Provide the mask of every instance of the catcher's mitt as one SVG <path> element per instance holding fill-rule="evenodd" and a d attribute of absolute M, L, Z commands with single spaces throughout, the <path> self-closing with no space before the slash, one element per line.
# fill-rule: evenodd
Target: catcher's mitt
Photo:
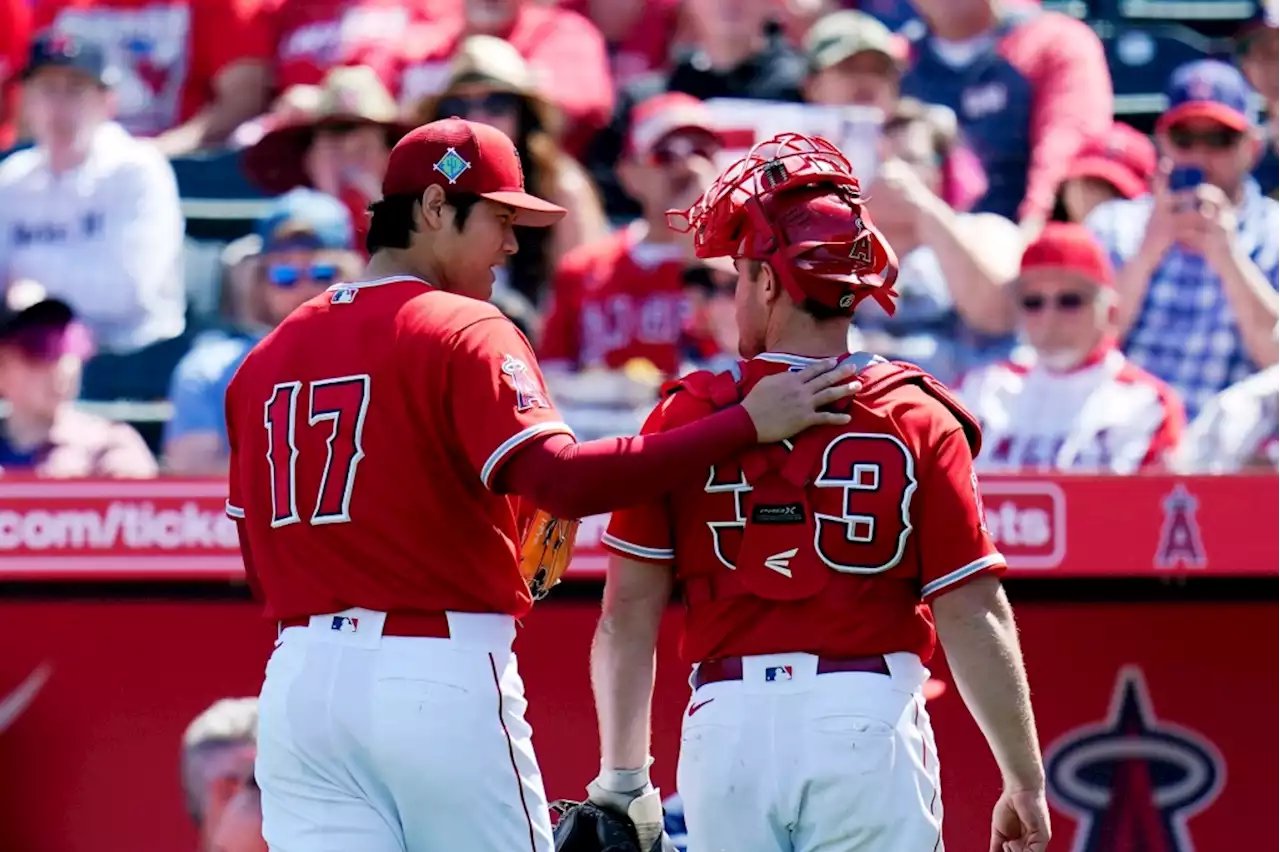
<path fill-rule="evenodd" d="M 535 600 L 540 600 L 559 582 L 567 569 L 571 559 L 580 520 L 557 519 L 545 511 L 538 509 L 534 514 L 523 536 L 520 557 L 520 570 Z"/>
<path fill-rule="evenodd" d="M 664 831 L 649 849 L 641 849 L 634 826 L 627 817 L 588 801 L 580 803 L 564 800 L 552 803 L 551 809 L 560 816 L 553 832 L 556 852 L 676 852 L 676 849 Z"/>

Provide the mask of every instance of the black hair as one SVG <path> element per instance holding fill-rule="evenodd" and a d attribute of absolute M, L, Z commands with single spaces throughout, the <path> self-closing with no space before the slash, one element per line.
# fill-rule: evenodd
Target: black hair
<path fill-rule="evenodd" d="M 413 216 L 415 206 L 422 199 L 420 194 L 398 194 L 387 196 L 369 205 L 368 209 L 370 216 L 369 227 L 365 242 L 366 252 L 370 255 L 383 248 L 404 249 L 409 247 L 412 234 L 415 230 Z M 454 225 L 459 232 L 464 228 L 471 211 L 480 200 L 480 196 L 470 193 L 446 194 L 446 203 L 455 209 Z"/>

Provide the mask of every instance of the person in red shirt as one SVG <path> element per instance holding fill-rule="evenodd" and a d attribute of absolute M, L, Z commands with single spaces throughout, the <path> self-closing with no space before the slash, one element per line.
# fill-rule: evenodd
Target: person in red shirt
<path fill-rule="evenodd" d="M 398 93 L 404 57 L 417 24 L 438 25 L 441 17 L 454 8 L 456 3 L 437 0 L 295 0 L 263 0 L 265 17 L 274 49 L 274 83 L 279 92 L 298 84 L 318 85 L 334 67 L 365 66 L 374 70 L 391 93 Z"/>
<path fill-rule="evenodd" d="M 272 848 L 392 850 L 552 849 L 549 814 L 524 712 L 523 688 L 511 648 L 518 619 L 529 610 L 532 596 L 518 565 L 518 506 L 532 505 L 565 519 L 600 513 L 655 496 L 759 441 L 776 441 L 815 424 L 847 423 L 848 414 L 818 410 L 857 390 L 834 361 L 761 383 L 742 403 L 665 435 L 577 443 L 549 396 L 526 338 L 489 302 L 495 268 L 517 249 L 512 226 L 549 227 L 566 211 L 526 192 L 514 142 L 492 127 L 455 118 L 420 126 L 396 143 L 366 238 L 371 257 L 364 282 L 339 283 L 294 311 L 249 353 L 226 391 L 226 418 L 230 449 L 228 514 L 236 519 L 247 577 L 281 632 L 261 691 L 257 777 L 263 791 L 264 834 Z"/>
<path fill-rule="evenodd" d="M 858 302 L 869 296 L 891 310 L 897 259 L 871 223 L 847 159 L 826 141 L 788 134 L 758 146 L 724 175 L 687 214 L 699 257 L 733 256 L 738 272 L 736 295 L 742 362 L 725 374 L 695 373 L 672 385 L 642 432 L 658 435 L 729 405 L 768 377 L 807 367 L 817 358 L 840 354 L 861 368 L 862 392 L 837 407 L 853 416 L 849 425 L 814 427 L 782 443 L 748 448 L 672 494 L 613 514 L 602 542 L 612 553 L 591 665 L 601 732 L 602 773 L 587 787 L 592 802 L 630 815 L 640 833 L 661 830 L 650 818 L 660 794 L 649 781 L 649 721 L 657 628 L 676 584 L 685 602 L 681 655 L 693 668 L 677 776 L 692 848 L 757 852 L 828 848 L 916 851 L 938 848 L 942 828 L 937 751 L 924 703 L 928 661 L 940 636 L 961 692 L 990 742 L 1007 784 L 994 813 L 991 847 L 1042 851 L 1050 835 L 1043 770 L 1013 618 L 997 577 L 1006 565 L 985 529 L 973 460 L 981 442 L 977 423 L 936 380 L 916 368 L 845 348 L 848 322 Z"/>
<path fill-rule="evenodd" d="M 0 151 L 8 151 L 16 142 L 18 85 L 19 77 L 27 58 L 30 35 L 30 9 L 28 0 L 0 0 Z"/>
<path fill-rule="evenodd" d="M 666 211 L 674 207 L 684 208 L 708 186 L 714 176 L 713 160 L 722 145 L 708 110 L 700 101 L 677 92 L 652 97 L 636 106 L 620 177 L 628 192 L 640 201 L 644 217 L 598 242 L 587 244 L 567 254 L 554 275 L 552 299 L 538 353 L 547 373 L 599 369 L 618 370 L 634 359 L 645 359 L 667 376 L 675 376 L 681 364 L 680 347 L 690 316 L 684 275 L 695 262 L 688 239 L 666 227 Z"/>
<path fill-rule="evenodd" d="M 576 12 L 532 0 L 440 0 L 452 4 L 455 10 L 440 20 L 418 25 L 407 43 L 412 47 L 406 59 L 401 90 L 401 103 L 414 103 L 440 92 L 448 81 L 450 60 L 465 37 L 478 34 L 497 36 L 511 43 L 532 67 L 542 92 L 566 117 L 560 143 L 570 153 L 579 156 L 594 133 L 607 123 L 614 106 L 614 92 L 605 42 L 596 26 Z"/>

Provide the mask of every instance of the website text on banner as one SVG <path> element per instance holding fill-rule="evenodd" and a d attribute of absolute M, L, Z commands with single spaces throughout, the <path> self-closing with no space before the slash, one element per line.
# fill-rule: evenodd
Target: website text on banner
<path fill-rule="evenodd" d="M 1280 506 L 1275 477 L 1258 476 L 1182 478 L 1154 477 L 991 477 L 981 484 L 989 529 L 1008 558 L 1012 576 L 1276 576 L 1280 571 L 1274 525 Z M 222 480 L 88 481 L 28 481 L 0 479 L 0 580 L 100 579 L 239 580 L 243 574 L 234 526 L 222 512 L 227 487 Z M 598 543 L 608 518 L 597 516 L 583 520 L 570 578 L 600 578 L 608 559 Z"/>

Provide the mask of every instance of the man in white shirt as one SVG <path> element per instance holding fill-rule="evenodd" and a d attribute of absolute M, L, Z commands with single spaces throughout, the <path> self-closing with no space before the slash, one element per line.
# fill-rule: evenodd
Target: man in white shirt
<path fill-rule="evenodd" d="M 44 34 L 33 43 L 23 75 L 23 113 L 36 146 L 14 154 L 0 164 L 0 288 L 25 279 L 37 281 L 51 295 L 69 303 L 93 333 L 100 350 L 114 354 L 137 353 L 179 338 L 185 329 L 182 260 L 184 225 L 173 169 L 161 152 L 148 142 L 136 140 L 110 118 L 113 108 L 111 86 L 115 76 L 98 46 L 67 35 Z M 157 377 L 161 395 L 173 363 Z M 94 380 L 86 372 L 86 393 Z M 120 376 L 136 371 L 116 368 Z"/>
<path fill-rule="evenodd" d="M 1023 254 L 1020 277 L 1012 284 L 1020 328 L 1032 351 L 1025 363 L 1000 363 L 974 371 L 964 378 L 957 394 L 982 423 L 985 447 L 977 467 L 987 471 L 1027 469 L 1127 474 L 1157 466 L 1177 443 L 1186 421 L 1182 404 L 1167 385 L 1126 360 L 1114 343 L 1115 306 L 1114 273 L 1104 250 L 1081 225 L 1051 222 Z"/>

